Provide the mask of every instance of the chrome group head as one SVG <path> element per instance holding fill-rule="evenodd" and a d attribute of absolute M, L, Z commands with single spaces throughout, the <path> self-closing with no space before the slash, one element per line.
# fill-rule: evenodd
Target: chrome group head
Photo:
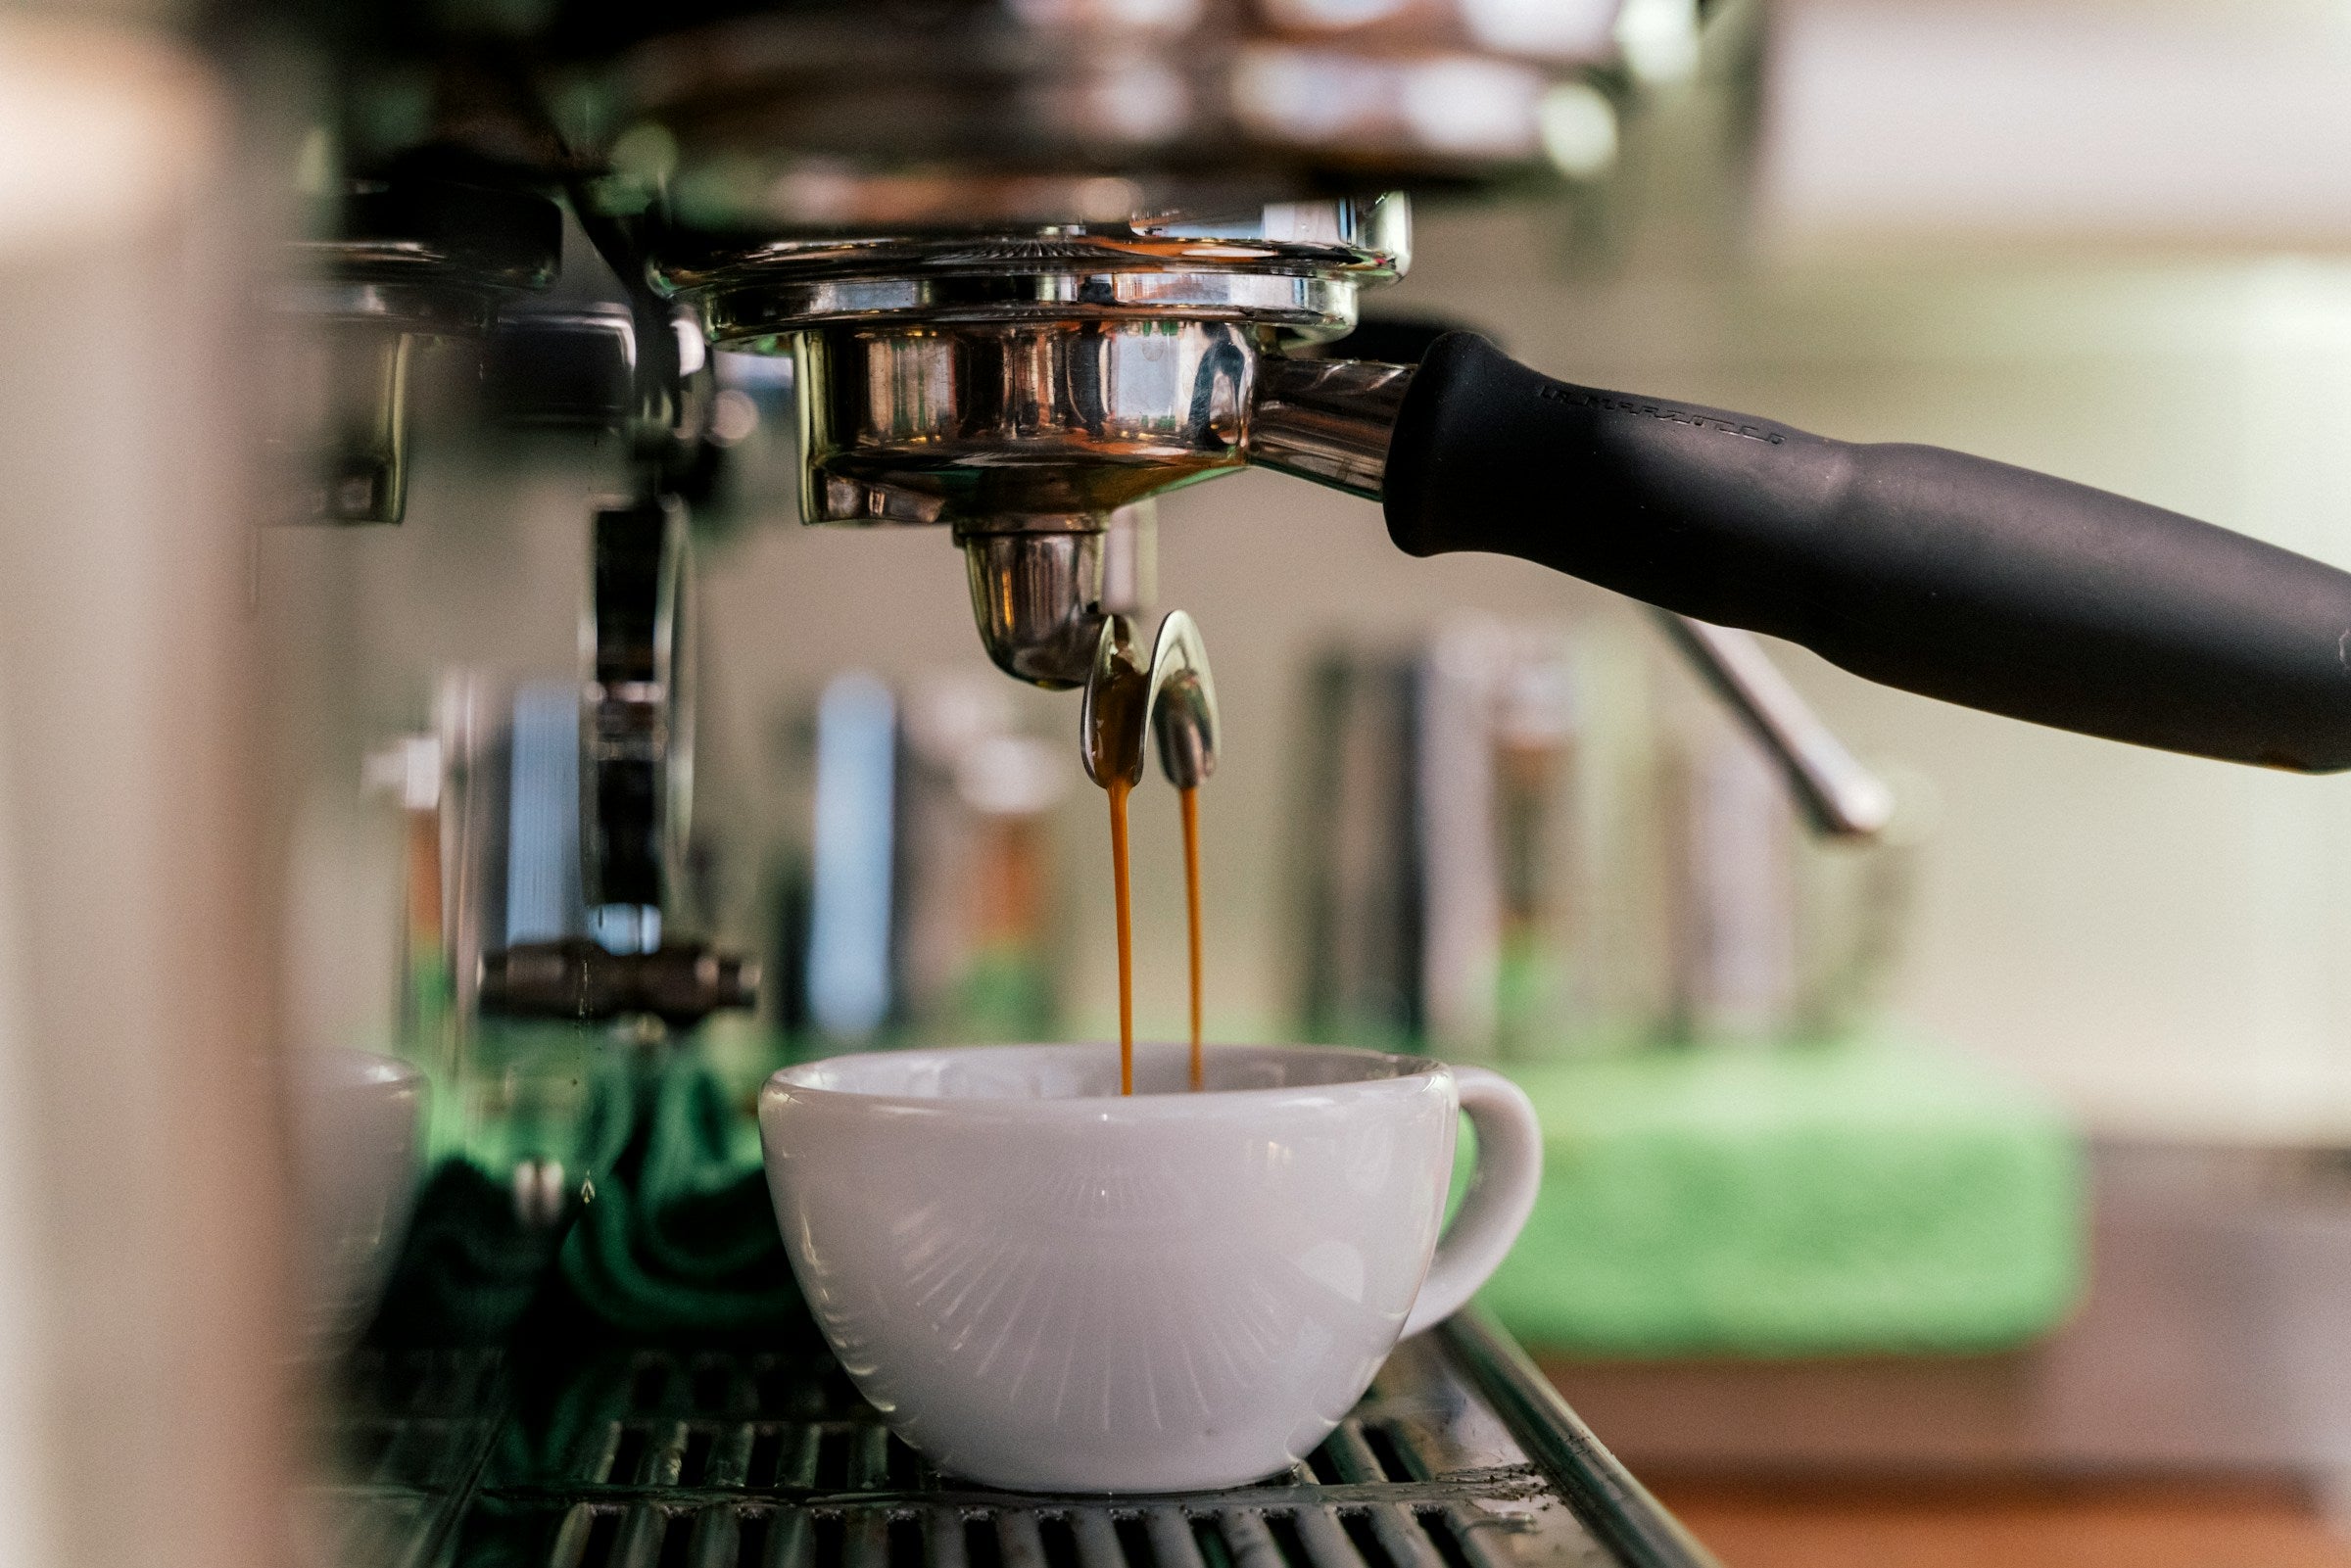
<path fill-rule="evenodd" d="M 967 552 L 976 620 L 994 662 L 1023 681 L 1063 689 L 1086 683 L 1105 615 L 1103 533 L 1114 510 L 1263 457 L 1265 413 L 1299 377 L 1280 371 L 1282 349 L 1338 338 L 1354 327 L 1359 289 L 1395 278 L 1410 262 L 1409 214 L 1404 198 L 1269 203 L 1228 218 L 1152 217 L 1044 225 L 1019 233 L 764 244 L 657 266 L 664 284 L 694 302 L 715 345 L 792 356 L 798 399 L 802 519 L 813 524 L 943 524 Z"/>

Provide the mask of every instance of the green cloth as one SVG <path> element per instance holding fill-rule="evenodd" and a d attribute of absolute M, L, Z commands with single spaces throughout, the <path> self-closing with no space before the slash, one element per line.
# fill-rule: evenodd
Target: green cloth
<path fill-rule="evenodd" d="M 680 1052 L 649 1068 L 617 1061 L 598 1075 L 587 1121 L 584 1201 L 560 1256 L 562 1274 L 585 1306 L 614 1327 L 642 1335 L 752 1328 L 797 1318 L 804 1310 L 792 1278 L 769 1201 L 754 1121 L 735 1106 L 717 1075 L 695 1054 Z"/>
<path fill-rule="evenodd" d="M 512 1188 L 491 1180 L 478 1166 L 459 1157 L 439 1162 L 422 1187 L 370 1337 L 386 1344 L 487 1345 L 502 1343 L 536 1299 L 552 1261 L 557 1236 L 522 1226 L 516 1219 Z"/>
<path fill-rule="evenodd" d="M 2029 1089 L 1985 1066 L 1936 1051 L 1864 1041 L 1831 1046 L 1657 1048 L 1613 1058 L 1510 1069 L 1534 1101 L 1546 1130 L 1546 1170 L 1534 1216 L 1481 1298 L 1524 1342 L 1548 1350 L 1595 1355 L 1807 1355 L 1897 1352 L 1978 1352 L 2015 1346 L 2055 1325 L 2082 1289 L 2085 1199 L 2079 1144 L 2063 1117 Z"/>
<path fill-rule="evenodd" d="M 475 1151 L 442 1160 L 424 1186 L 378 1323 L 378 1334 L 404 1342 L 484 1344 L 505 1340 L 535 1305 L 642 1338 L 757 1330 L 806 1321 L 769 1204 L 756 1125 L 698 1052 L 609 1052 L 586 1059 L 579 1120 L 563 1140 L 569 1210 L 552 1229 L 526 1225 L 517 1217 L 511 1178 L 501 1181 L 483 1168 L 505 1169 L 513 1157 L 494 1134 Z"/>

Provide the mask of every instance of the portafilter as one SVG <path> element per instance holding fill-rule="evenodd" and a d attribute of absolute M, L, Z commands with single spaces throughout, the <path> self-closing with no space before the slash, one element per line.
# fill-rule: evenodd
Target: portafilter
<path fill-rule="evenodd" d="M 805 519 L 816 522 L 947 524 L 964 546 L 981 633 L 1000 667 L 1045 687 L 1082 684 L 1100 633 L 1101 530 L 1111 508 L 1246 465 L 1273 468 L 1382 502 L 1392 540 L 1415 556 L 1473 549 L 1519 556 L 1699 620 L 1790 639 L 1871 680 L 1996 713 L 2177 751 L 2319 773 L 2351 767 L 2351 575 L 2217 526 L 2051 477 L 1930 447 L 1840 443 L 1748 414 L 1559 382 L 1515 362 L 1474 334 L 1440 338 L 1416 368 L 1293 354 L 1352 326 L 1359 287 L 1395 277 L 1410 261 L 1405 201 L 1389 198 L 1272 205 L 1232 219 L 1071 223 L 1013 235 L 768 242 L 659 268 L 667 285 L 692 297 L 720 345 L 792 354 L 798 366 Z"/>

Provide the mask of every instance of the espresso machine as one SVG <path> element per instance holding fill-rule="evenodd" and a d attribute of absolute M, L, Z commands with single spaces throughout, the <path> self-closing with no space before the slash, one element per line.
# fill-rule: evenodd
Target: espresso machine
<path fill-rule="evenodd" d="M 1888 795 L 1806 712 L 1750 634 L 1781 636 L 1893 687 L 2109 738 L 2314 773 L 2351 767 L 2351 576 L 2204 524 L 2055 480 L 1928 448 L 1847 446 L 1751 416 L 1551 380 L 1470 334 L 1365 332 L 1364 302 L 1410 267 L 1413 199 L 1557 194 L 1605 125 L 1723 22 L 1672 1 L 932 0 L 544 4 L 258 9 L 212 19 L 200 48 L 236 91 L 226 140 L 253 231 L 218 249 L 253 397 L 211 437 L 244 465 L 224 653 L 189 667 L 190 690 L 249 716 L 243 769 L 194 779 L 181 833 L 234 820 L 252 880 L 222 921 L 249 970 L 180 957 L 176 991 L 269 1025 L 286 1126 L 245 1116 L 236 1136 L 286 1146 L 303 1180 L 293 1213 L 242 1209 L 221 1255 L 268 1260 L 281 1231 L 312 1276 L 298 1327 L 247 1313 L 300 1354 L 252 1363 L 299 1413 L 237 1473 L 250 1512 L 281 1471 L 304 1479 L 292 1553 L 340 1562 L 1153 1568 L 1479 1568 L 1707 1562 L 1508 1340 L 1473 1311 L 1400 1349 L 1365 1402 L 1296 1473 L 1228 1495 L 1110 1501 L 991 1495 L 934 1472 L 859 1402 L 797 1304 L 745 1143 L 757 1030 L 797 1003 L 729 834 L 748 813 L 708 767 L 696 551 L 721 548 L 750 413 L 788 414 L 802 524 L 924 533 L 956 546 L 982 646 L 1007 678 L 1054 691 L 1087 687 L 1122 613 L 1141 613 L 1156 497 L 1252 466 L 1361 497 L 1404 551 L 1509 553 L 1639 598 L 1769 749 L 1816 829 L 1865 836 L 1889 818 Z M 843 688 L 844 766 L 889 769 L 901 754 Z M 887 986 L 847 996 L 840 1017 L 885 1018 Z"/>

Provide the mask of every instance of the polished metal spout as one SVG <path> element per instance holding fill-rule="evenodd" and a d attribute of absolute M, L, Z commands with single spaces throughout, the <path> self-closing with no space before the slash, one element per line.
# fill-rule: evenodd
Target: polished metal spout
<path fill-rule="evenodd" d="M 996 667 L 1015 678 L 1056 690 L 1083 685 L 1102 624 L 1103 534 L 1099 529 L 1015 529 L 993 533 L 966 532 L 962 537 L 975 619 L 984 644 Z"/>
<path fill-rule="evenodd" d="M 1015 678 L 1057 690 L 1085 685 L 1106 616 L 1148 609 L 1154 500 L 1147 494 L 1111 511 L 1009 510 L 950 517 L 964 550 L 976 623 L 993 663 Z M 1247 360 L 1255 390 L 1232 424 L 1246 435 L 1210 472 L 1244 460 L 1372 499 L 1379 497 L 1388 441 L 1413 370 L 1408 366 L 1331 359 L 1293 359 L 1264 352 Z M 988 480 L 999 496 L 1045 503 L 1111 491 L 1133 495 L 1202 477 L 1197 462 L 1124 451 L 1108 461 L 1097 438 L 1073 430 L 1041 453 L 1032 431 L 1025 463 L 1001 466 Z M 889 485 L 858 489 L 858 505 L 904 490 L 904 476 Z"/>
<path fill-rule="evenodd" d="M 1293 358 L 1268 354 L 1258 361 L 1255 393 L 1244 450 L 1249 465 L 1273 469 L 1374 500 L 1381 497 L 1388 450 L 1403 400 L 1414 373 L 1412 366 L 1342 359 Z"/>
<path fill-rule="evenodd" d="M 1106 514 L 1017 514 L 962 525 L 956 535 L 964 549 L 975 619 L 984 644 L 997 667 L 1018 679 L 1052 689 L 1071 689 L 1086 683 L 1105 617 L 1146 609 L 1151 593 L 1155 529 L 1154 506 L 1146 500 Z"/>

